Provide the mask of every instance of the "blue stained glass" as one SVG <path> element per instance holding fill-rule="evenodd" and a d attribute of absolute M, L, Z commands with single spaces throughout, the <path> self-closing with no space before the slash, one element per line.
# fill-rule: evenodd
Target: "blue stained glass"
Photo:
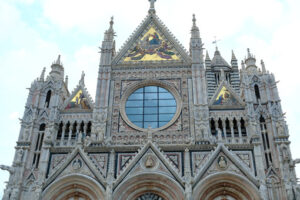
<path fill-rule="evenodd" d="M 158 108 L 156 107 L 145 107 L 144 110 L 144 114 L 157 114 L 158 112 Z"/>
<path fill-rule="evenodd" d="M 176 101 L 174 100 L 159 100 L 159 106 L 176 106 Z"/>
<path fill-rule="evenodd" d="M 143 128 L 147 128 L 151 125 L 151 128 L 158 128 L 165 125 L 173 118 L 176 111 L 176 101 L 173 95 L 167 90 L 163 88 L 156 86 L 146 86 L 146 87 L 138 89 L 130 95 L 126 103 L 125 109 L 128 119 L 137 126 Z"/>
<path fill-rule="evenodd" d="M 157 93 L 158 88 L 156 87 L 158 86 L 148 86 L 146 87 L 145 88 L 145 93 Z"/>
<path fill-rule="evenodd" d="M 129 100 L 142 100 L 143 98 L 143 93 L 135 93 L 131 95 L 130 95 L 128 99 Z"/>

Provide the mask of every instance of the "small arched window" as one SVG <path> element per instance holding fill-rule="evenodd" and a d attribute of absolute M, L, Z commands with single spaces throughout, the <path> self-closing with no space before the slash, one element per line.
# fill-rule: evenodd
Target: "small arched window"
<path fill-rule="evenodd" d="M 45 107 L 48 108 L 49 108 L 51 97 L 51 91 L 50 89 L 47 93 L 45 103 Z"/>
<path fill-rule="evenodd" d="M 212 118 L 210 122 L 211 133 L 212 135 L 216 135 L 216 129 L 215 122 Z"/>
<path fill-rule="evenodd" d="M 257 101 L 261 98 L 260 95 L 260 93 L 259 88 L 257 84 L 254 85 L 255 94 Z"/>

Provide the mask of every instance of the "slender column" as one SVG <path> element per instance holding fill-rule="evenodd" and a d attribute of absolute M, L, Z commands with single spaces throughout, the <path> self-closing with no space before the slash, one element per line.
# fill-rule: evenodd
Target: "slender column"
<path fill-rule="evenodd" d="M 240 142 L 241 144 L 243 140 L 242 139 L 241 126 L 241 124 L 239 120 L 237 122 L 239 137 L 240 139 L 239 138 Z"/>

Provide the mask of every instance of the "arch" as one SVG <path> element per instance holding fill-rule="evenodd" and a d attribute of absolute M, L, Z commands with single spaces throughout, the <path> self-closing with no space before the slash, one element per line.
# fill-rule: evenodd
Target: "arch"
<path fill-rule="evenodd" d="M 82 196 L 87 197 L 88 200 L 104 200 L 105 198 L 105 191 L 102 186 L 93 179 L 92 178 L 85 175 L 77 174 L 72 174 L 60 178 L 55 181 L 48 186 L 44 191 L 42 195 L 44 197 L 41 199 L 50 200 L 64 200 L 68 198 L 69 197 L 79 195 L 77 196 Z"/>
<path fill-rule="evenodd" d="M 116 189 L 112 200 L 122 200 L 131 199 L 135 200 L 142 195 L 147 193 L 151 193 L 156 195 L 166 200 L 184 200 L 184 192 L 182 188 L 179 183 L 163 174 L 157 173 L 141 173 L 126 180 L 121 183 Z"/>
<path fill-rule="evenodd" d="M 234 174 L 230 172 L 223 172 L 210 175 L 199 182 L 197 184 L 193 189 L 194 193 L 194 200 L 213 200 L 218 197 L 223 195 L 227 195 L 236 199 L 237 200 L 260 200 L 259 192 L 256 186 L 248 180 L 241 176 Z"/>

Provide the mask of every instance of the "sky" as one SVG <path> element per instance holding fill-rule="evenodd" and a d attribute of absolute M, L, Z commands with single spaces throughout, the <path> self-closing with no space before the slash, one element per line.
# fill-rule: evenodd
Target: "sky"
<path fill-rule="evenodd" d="M 86 71 L 85 82 L 91 96 L 95 96 L 96 83 L 99 60 L 99 47 L 104 36 L 104 32 L 109 26 L 110 17 L 114 16 L 114 28 L 116 32 L 116 46 L 119 50 L 126 40 L 146 16 L 149 8 L 149 2 L 145 0 L 81 0 L 0 0 L 0 69 L 1 73 L 0 84 L 1 97 L 0 102 L 2 106 L 0 114 L 0 164 L 11 165 L 20 128 L 19 118 L 22 118 L 29 88 L 33 80 L 40 76 L 43 66 L 47 69 L 46 73 L 49 73 L 51 64 L 60 53 L 65 70 L 65 74 L 69 75 L 69 88 L 70 92 L 77 86 L 82 70 Z M 286 114 L 286 118 L 289 129 L 292 155 L 294 159 L 300 157 L 300 107 L 298 101 L 300 97 L 300 81 L 299 77 L 300 67 L 298 62 L 300 42 L 300 21 L 300 0 L 211 0 L 156 0 L 156 12 L 159 17 L 186 49 L 189 49 L 189 41 L 192 22 L 192 14 L 196 14 L 197 22 L 204 45 L 212 58 L 215 46 L 212 42 L 216 36 L 222 56 L 229 62 L 231 57 L 231 50 L 233 50 L 239 62 L 245 58 L 248 47 L 256 57 L 258 67 L 261 59 L 265 61 L 266 69 L 275 74 L 283 109 Z M 0 197 L 2 197 L 5 183 L 8 179 L 8 172 L 0 170 Z M 300 165 L 297 169 L 298 177 L 300 176 Z"/>

